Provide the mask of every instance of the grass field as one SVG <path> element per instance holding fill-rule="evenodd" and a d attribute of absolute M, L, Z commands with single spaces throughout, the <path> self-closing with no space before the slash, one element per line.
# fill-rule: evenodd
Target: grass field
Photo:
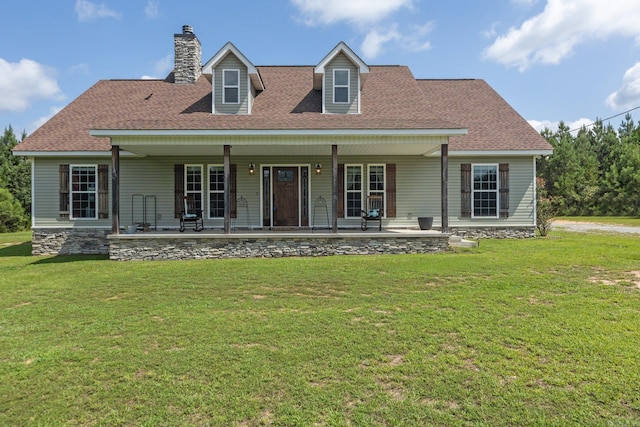
<path fill-rule="evenodd" d="M 446 254 L 162 262 L 113 262 L 100 257 L 31 257 L 27 234 L 0 236 L 0 425 L 210 425 L 233 426 L 274 425 L 388 426 L 405 425 L 583 425 L 640 426 L 640 239 L 623 235 L 552 232 L 548 238 L 531 240 L 482 240 L 480 247 Z"/>

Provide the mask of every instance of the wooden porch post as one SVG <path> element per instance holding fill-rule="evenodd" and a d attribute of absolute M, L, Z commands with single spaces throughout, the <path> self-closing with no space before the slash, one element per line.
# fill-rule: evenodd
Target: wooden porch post
<path fill-rule="evenodd" d="M 231 190 L 230 186 L 231 184 L 230 161 L 230 145 L 224 145 L 224 189 L 224 234 L 230 234 L 231 229 L 230 225 L 231 213 Z"/>
<path fill-rule="evenodd" d="M 448 211 L 448 144 L 442 144 L 441 147 L 441 231 L 446 234 L 449 230 Z"/>
<path fill-rule="evenodd" d="M 337 233 L 338 228 L 337 224 L 338 210 L 338 164 L 337 145 L 333 144 L 332 147 L 332 233 Z"/>
<path fill-rule="evenodd" d="M 112 159 L 112 234 L 119 234 L 120 225 L 119 224 L 119 153 L 119 146 L 113 145 L 111 149 Z"/>

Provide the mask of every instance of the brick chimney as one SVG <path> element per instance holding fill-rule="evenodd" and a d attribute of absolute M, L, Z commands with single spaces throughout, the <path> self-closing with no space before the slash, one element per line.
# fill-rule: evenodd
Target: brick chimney
<path fill-rule="evenodd" d="M 174 83 L 179 84 L 194 84 L 200 76 L 202 71 L 201 58 L 201 45 L 198 39 L 193 32 L 193 28 L 189 25 L 183 25 L 182 30 L 182 34 L 174 34 Z"/>

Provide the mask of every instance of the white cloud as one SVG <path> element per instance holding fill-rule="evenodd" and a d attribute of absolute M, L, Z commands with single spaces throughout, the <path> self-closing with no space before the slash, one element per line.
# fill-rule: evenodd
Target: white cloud
<path fill-rule="evenodd" d="M 145 16 L 149 19 L 153 19 L 158 17 L 159 15 L 159 5 L 158 1 L 150 0 L 146 3 L 145 10 Z"/>
<path fill-rule="evenodd" d="M 489 27 L 490 28 L 481 32 L 481 33 L 484 38 L 490 39 L 496 36 L 497 34 L 497 28 L 499 24 L 499 22 L 495 22 Z"/>
<path fill-rule="evenodd" d="M 334 24 L 343 21 L 363 26 L 377 23 L 402 8 L 411 8 L 414 0 L 303 0 L 290 0 L 301 12 L 303 22 L 310 26 Z"/>
<path fill-rule="evenodd" d="M 173 53 L 166 54 L 166 56 L 155 62 L 153 75 L 144 75 L 140 78 L 145 79 L 164 79 L 174 67 L 173 58 Z"/>
<path fill-rule="evenodd" d="M 497 38 L 492 45 L 485 49 L 484 54 L 485 58 L 510 66 L 517 66 L 522 72 L 536 63 L 549 64 L 557 64 L 571 54 L 575 47 L 591 39 L 605 39 L 612 36 L 634 37 L 640 43 L 640 2 L 624 0 L 580 0 L 548 0 L 543 12 L 527 20 L 518 28 L 512 28 L 505 34 Z"/>
<path fill-rule="evenodd" d="M 640 105 L 640 62 L 638 62 L 625 72 L 621 88 L 609 95 L 606 101 L 607 105 L 614 110 L 627 109 Z"/>
<path fill-rule="evenodd" d="M 91 2 L 87 0 L 76 0 L 75 8 L 79 21 L 90 21 L 99 18 L 113 18 L 118 19 L 122 17 L 122 14 L 111 9 L 103 3 L 99 4 Z"/>
<path fill-rule="evenodd" d="M 31 133 L 41 126 L 64 108 L 62 107 L 51 107 L 49 111 L 49 114 L 40 118 L 36 120 L 31 124 L 31 128 L 27 130 L 27 133 Z"/>
<path fill-rule="evenodd" d="M 530 7 L 534 5 L 539 0 L 511 0 L 511 2 L 519 6 L 526 7 Z"/>
<path fill-rule="evenodd" d="M 34 100 L 41 99 L 50 99 L 59 100 L 63 99 L 63 95 L 55 78 L 55 71 L 54 70 L 35 61 L 27 59 L 23 59 L 16 63 L 10 63 L 0 57 L 0 111 L 6 111 L 21 112 L 27 109 Z"/>
<path fill-rule="evenodd" d="M 535 120 L 528 120 L 528 122 L 536 131 L 540 132 L 546 128 L 554 132 L 558 130 L 558 126 L 561 121 L 553 121 L 545 120 L 541 121 Z M 565 126 L 567 126 L 570 130 L 574 130 L 574 135 L 584 126 L 588 126 L 594 123 L 594 120 L 586 118 L 581 118 L 571 122 L 564 122 Z"/>
<path fill-rule="evenodd" d="M 79 74 L 86 75 L 90 72 L 90 68 L 89 64 L 85 63 L 78 63 L 80 64 L 71 65 L 73 66 L 69 67 L 69 72 L 73 74 Z"/>
<path fill-rule="evenodd" d="M 361 46 L 364 58 L 371 59 L 377 57 L 385 50 L 384 45 L 391 44 L 396 49 L 412 52 L 417 52 L 430 49 L 431 45 L 429 41 L 425 41 L 425 36 L 432 31 L 434 24 L 431 22 L 421 26 L 414 26 L 405 34 L 400 33 L 397 28 L 397 24 L 393 24 L 388 29 L 377 28 L 368 32 Z"/>
<path fill-rule="evenodd" d="M 363 55 L 367 58 L 375 58 L 383 51 L 383 45 L 393 40 L 397 41 L 401 38 L 399 34 L 394 25 L 394 27 L 383 33 L 376 29 L 369 32 L 362 43 L 362 47 Z"/>

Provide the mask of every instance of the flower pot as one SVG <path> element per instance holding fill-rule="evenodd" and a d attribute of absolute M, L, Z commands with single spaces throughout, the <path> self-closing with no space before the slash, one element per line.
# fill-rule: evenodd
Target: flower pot
<path fill-rule="evenodd" d="M 137 224 L 133 224 L 131 225 L 127 225 L 126 228 L 126 234 L 133 234 L 136 232 L 137 228 Z"/>
<path fill-rule="evenodd" d="M 420 229 L 423 230 L 429 230 L 432 228 L 433 222 L 434 217 L 418 217 L 418 221 Z"/>

